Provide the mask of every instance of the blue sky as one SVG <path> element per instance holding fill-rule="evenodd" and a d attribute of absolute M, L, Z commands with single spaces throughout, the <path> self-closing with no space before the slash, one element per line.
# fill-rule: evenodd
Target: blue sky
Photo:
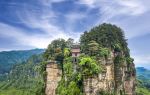
<path fill-rule="evenodd" d="M 136 66 L 143 66 L 147 68 L 150 68 L 150 38 L 150 1 L 146 0 L 0 0 L 0 51 L 16 50 L 20 50 L 36 48 L 46 48 L 49 43 L 54 39 L 58 38 L 62 38 L 66 39 L 70 37 L 74 38 L 77 41 L 79 37 L 85 30 L 89 30 L 94 26 L 98 25 L 104 22 L 115 24 L 123 29 L 128 40 L 130 51 L 131 49 L 131 55 L 135 60 Z"/>

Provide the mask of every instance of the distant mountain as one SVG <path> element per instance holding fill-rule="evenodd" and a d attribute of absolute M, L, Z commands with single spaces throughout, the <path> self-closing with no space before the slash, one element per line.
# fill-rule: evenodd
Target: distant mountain
<path fill-rule="evenodd" d="M 150 70 L 147 69 L 143 67 L 138 67 L 136 68 L 137 76 L 137 90 L 136 88 L 137 95 L 150 95 Z"/>
<path fill-rule="evenodd" d="M 142 67 L 137 67 L 136 69 L 138 73 L 148 71 L 146 68 Z"/>
<path fill-rule="evenodd" d="M 141 79 L 142 78 L 146 79 L 150 79 L 150 70 L 147 69 L 143 67 L 138 67 L 136 68 L 137 76 L 137 77 Z"/>
<path fill-rule="evenodd" d="M 40 72 L 44 72 L 42 68 L 45 65 L 39 64 L 43 61 L 43 57 L 42 54 L 38 54 L 40 55 L 34 55 L 30 57 L 27 61 L 19 64 L 15 64 L 11 70 L 11 72 L 6 75 L 7 74 L 3 74 L 3 76 L 0 76 L 0 95 L 45 95 L 44 92 L 44 86 L 45 88 L 44 84 L 43 73 Z"/>
<path fill-rule="evenodd" d="M 12 66 L 13 65 L 19 63 L 21 63 L 25 61 L 30 57 L 33 55 L 35 55 L 40 54 L 44 52 L 44 49 L 33 49 L 31 50 L 25 50 L 11 51 L 4 51 L 0 52 L 0 74 L 8 73 L 10 70 Z"/>

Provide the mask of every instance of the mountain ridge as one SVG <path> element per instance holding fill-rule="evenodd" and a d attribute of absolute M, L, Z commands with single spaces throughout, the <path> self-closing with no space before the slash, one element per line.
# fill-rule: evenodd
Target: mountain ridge
<path fill-rule="evenodd" d="M 5 51 L 1 51 L 0 54 L 0 74 L 8 73 L 13 65 L 19 63 L 21 63 L 25 61 L 30 57 L 33 55 L 35 55 L 43 53 L 45 50 L 43 49 L 32 49 L 30 50 L 19 50 Z"/>

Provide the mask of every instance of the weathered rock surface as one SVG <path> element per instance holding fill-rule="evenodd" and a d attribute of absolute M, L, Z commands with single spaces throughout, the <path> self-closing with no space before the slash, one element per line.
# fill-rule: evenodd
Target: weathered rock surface
<path fill-rule="evenodd" d="M 121 65 L 121 66 L 115 63 L 114 62 L 114 55 L 112 54 L 109 58 L 105 60 L 105 59 L 100 61 L 100 63 L 104 65 L 105 69 L 105 71 L 104 71 L 97 76 L 86 77 L 85 75 L 84 82 L 84 93 L 87 95 L 102 95 L 99 93 L 106 92 L 109 94 L 115 93 L 113 94 L 118 95 L 135 95 L 135 70 L 134 63 L 130 64 L 130 66 L 128 66 L 127 67 L 127 63 L 121 63 L 119 64 L 124 64 L 126 65 Z M 133 71 L 129 71 L 129 68 L 130 67 L 130 69 Z"/>
<path fill-rule="evenodd" d="M 59 68 L 58 64 L 54 63 L 49 63 L 51 64 L 47 64 L 46 69 L 47 74 L 46 81 L 46 87 L 45 94 L 48 95 L 55 95 L 55 91 L 58 85 L 58 83 L 61 79 L 62 72 Z"/>

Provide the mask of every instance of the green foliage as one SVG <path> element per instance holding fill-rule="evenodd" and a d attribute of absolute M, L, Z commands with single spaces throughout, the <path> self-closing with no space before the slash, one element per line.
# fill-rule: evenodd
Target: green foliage
<path fill-rule="evenodd" d="M 64 55 L 62 52 L 58 52 L 60 53 L 55 53 L 54 58 L 54 60 L 59 61 L 57 62 L 63 63 Z M 52 58 L 53 58 L 53 57 L 52 56 Z M 51 60 L 52 60 L 52 59 L 51 58 Z"/>
<path fill-rule="evenodd" d="M 70 38 L 66 41 L 66 43 L 68 48 L 71 48 L 74 42 L 74 39 Z"/>
<path fill-rule="evenodd" d="M 68 88 L 69 90 L 68 91 L 68 95 L 80 95 L 80 90 L 77 85 L 76 82 L 72 81 L 69 83 L 67 90 Z"/>
<path fill-rule="evenodd" d="M 101 70 L 101 69 L 97 62 L 95 62 L 97 61 L 88 56 L 85 56 L 81 58 L 80 61 L 79 66 L 80 66 L 82 70 L 82 74 L 87 75 L 91 75 L 98 74 Z"/>
<path fill-rule="evenodd" d="M 59 83 L 58 88 L 57 86 L 56 93 L 59 95 L 81 95 L 82 93 L 80 89 L 80 86 L 79 86 L 77 81 L 74 80 L 77 78 L 72 78 L 71 80 L 71 77 L 76 77 L 74 76 L 70 76 L 69 79 L 68 77 L 66 81 L 65 78 L 62 78 L 60 82 Z"/>
<path fill-rule="evenodd" d="M 71 77 L 71 76 L 73 73 L 73 67 L 71 62 L 66 62 L 64 65 L 64 72 L 67 77 Z"/>
<path fill-rule="evenodd" d="M 117 43 L 113 45 L 114 51 L 116 52 L 120 52 L 122 49 L 120 43 Z"/>
<path fill-rule="evenodd" d="M 86 54 L 88 54 L 88 45 L 90 41 L 94 41 L 100 45 L 100 47 L 108 48 L 112 49 L 117 50 L 117 51 L 121 49 L 124 53 L 128 55 L 129 53 L 129 51 L 127 47 L 127 43 L 125 38 L 124 36 L 124 32 L 118 27 L 114 25 L 103 23 L 105 24 L 102 24 L 98 26 L 93 28 L 88 32 L 84 32 L 83 36 L 82 34 L 80 38 L 81 47 L 81 51 L 85 53 Z"/>
<path fill-rule="evenodd" d="M 56 93 L 59 95 L 80 95 L 81 91 L 80 90 L 80 86 L 78 85 L 81 80 L 81 76 L 82 77 L 80 73 L 74 72 L 73 68 L 72 59 L 71 57 L 66 57 L 64 60 L 63 66 L 64 74 L 64 75 L 59 83 L 58 87 L 57 88 Z"/>
<path fill-rule="evenodd" d="M 64 39 L 56 39 L 58 40 L 54 40 L 51 42 L 52 43 L 48 45 L 48 47 L 45 52 L 44 55 L 45 60 L 52 60 L 53 58 L 57 60 L 58 61 L 62 62 L 63 58 L 63 51 L 66 46 L 66 43 Z"/>
<path fill-rule="evenodd" d="M 150 95 L 150 90 L 147 89 L 143 87 L 138 87 L 136 90 L 136 95 Z"/>
<path fill-rule="evenodd" d="M 69 57 L 69 56 L 71 53 L 69 48 L 64 48 L 64 55 L 65 57 Z"/>
<path fill-rule="evenodd" d="M 128 63 L 126 58 L 128 58 L 123 56 L 124 55 L 117 55 L 114 60 L 115 65 L 115 69 L 116 71 L 120 69 L 122 67 L 123 67 L 127 66 L 127 71 L 130 75 L 135 73 L 135 68 L 131 65 L 134 65 L 129 63 L 130 64 L 126 64 Z M 129 79 L 130 77 L 131 76 L 126 77 Z M 132 61 L 132 63 L 133 63 L 133 62 Z"/>
<path fill-rule="evenodd" d="M 124 63 L 125 62 L 125 58 L 123 56 L 117 55 L 119 56 L 116 56 L 114 61 L 116 65 L 117 64 L 121 64 L 120 65 Z"/>
<path fill-rule="evenodd" d="M 68 82 L 63 79 L 59 82 L 58 88 L 57 86 L 56 93 L 59 95 L 81 95 L 81 92 L 78 86 L 75 81 L 72 81 Z M 66 84 L 67 83 L 69 84 Z"/>
<path fill-rule="evenodd" d="M 51 44 L 48 45 L 48 47 L 45 52 L 44 55 L 45 60 L 54 60 L 62 64 L 64 59 L 64 57 L 69 57 L 70 55 L 70 49 L 68 49 L 72 46 L 73 42 L 73 39 L 69 38 L 71 39 L 69 39 L 66 41 L 63 39 L 57 39 L 52 41 Z"/>
<path fill-rule="evenodd" d="M 12 88 L 8 88 L 10 89 L 0 91 L 0 95 L 37 95 L 37 94 L 31 91 L 27 91 L 23 89 L 17 90 L 19 89 Z"/>
<path fill-rule="evenodd" d="M 126 56 L 126 61 L 128 64 L 132 64 L 134 60 L 133 58 L 127 57 Z"/>
<path fill-rule="evenodd" d="M 60 82 L 59 81 L 58 86 L 56 90 L 56 94 L 61 95 L 67 95 L 67 90 L 66 83 L 64 78 L 62 78 Z"/>
<path fill-rule="evenodd" d="M 150 88 L 148 87 L 146 87 L 148 86 L 144 84 L 147 82 L 149 85 L 150 81 L 149 79 L 149 84 L 148 81 L 143 80 L 139 80 L 138 78 L 137 82 L 136 93 L 136 95 L 150 95 Z"/>
<path fill-rule="evenodd" d="M 110 50 L 107 48 L 100 48 L 100 53 L 99 51 L 100 56 L 108 57 L 110 54 Z"/>
<path fill-rule="evenodd" d="M 92 56 L 94 56 L 97 52 L 99 48 L 99 44 L 94 41 L 90 41 L 90 43 L 88 45 L 89 54 Z"/>

